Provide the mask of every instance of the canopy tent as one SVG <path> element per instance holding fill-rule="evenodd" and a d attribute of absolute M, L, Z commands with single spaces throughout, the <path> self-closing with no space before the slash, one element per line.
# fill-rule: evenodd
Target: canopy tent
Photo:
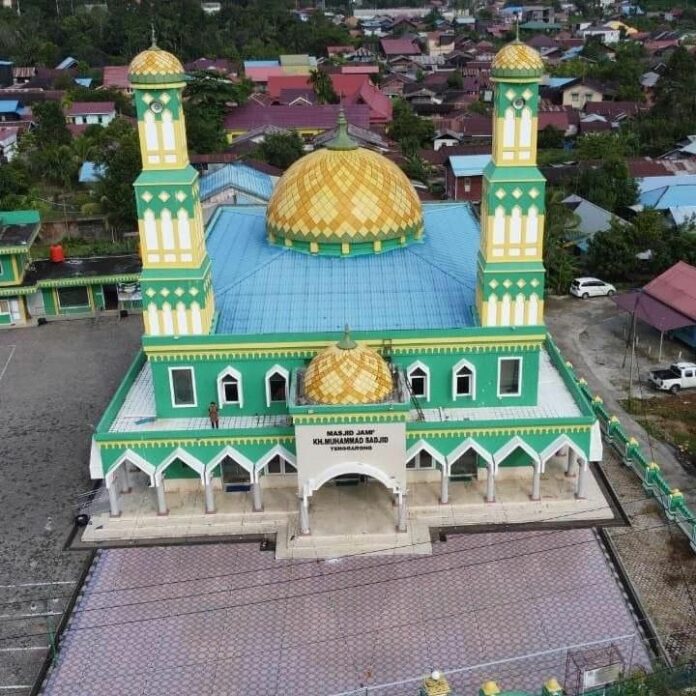
<path fill-rule="evenodd" d="M 636 316 L 636 318 L 663 332 L 677 329 L 696 324 L 695 320 L 679 312 L 649 295 L 643 289 L 613 296 L 613 301 L 622 309 Z"/>

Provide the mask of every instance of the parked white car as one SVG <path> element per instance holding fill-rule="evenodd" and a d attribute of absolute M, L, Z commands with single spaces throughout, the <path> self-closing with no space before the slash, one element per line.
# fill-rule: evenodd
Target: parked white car
<path fill-rule="evenodd" d="M 582 277 L 574 279 L 570 287 L 570 293 L 583 299 L 599 296 L 611 296 L 615 294 L 616 290 L 614 286 L 599 279 L 592 277 Z"/>

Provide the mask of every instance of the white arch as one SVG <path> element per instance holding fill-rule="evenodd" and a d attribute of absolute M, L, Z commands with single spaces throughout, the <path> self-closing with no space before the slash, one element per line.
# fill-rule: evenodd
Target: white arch
<path fill-rule="evenodd" d="M 505 112 L 504 116 L 503 133 L 503 148 L 511 148 L 515 146 L 515 118 L 513 109 L 509 106 Z"/>
<path fill-rule="evenodd" d="M 516 205 L 512 208 L 509 224 L 509 244 L 520 244 L 522 239 L 522 218 L 520 206 Z"/>
<path fill-rule="evenodd" d="M 452 464 L 457 461 L 460 457 L 468 451 L 473 450 L 486 461 L 489 468 L 494 467 L 494 460 L 492 454 L 473 439 L 474 438 L 469 437 L 461 443 L 446 457 L 447 465 L 447 474 L 450 475 Z"/>
<path fill-rule="evenodd" d="M 500 318 L 499 325 L 505 327 L 510 326 L 510 319 L 511 301 L 510 294 L 506 292 L 502 298 L 501 305 Z"/>
<path fill-rule="evenodd" d="M 162 112 L 161 119 L 161 123 L 164 149 L 169 150 L 174 150 L 176 147 L 176 142 L 175 131 L 173 125 L 173 120 L 171 110 L 166 109 Z"/>
<path fill-rule="evenodd" d="M 528 210 L 527 215 L 527 222 L 525 234 L 525 242 L 528 244 L 537 244 L 538 240 L 538 208 L 533 204 Z"/>
<path fill-rule="evenodd" d="M 587 461 L 587 456 L 583 449 L 577 445 L 574 441 L 565 434 L 562 434 L 543 450 L 539 454 L 542 467 L 542 472 L 545 467 L 546 462 L 563 447 L 567 446 L 578 454 L 579 457 L 586 461 Z"/>
<path fill-rule="evenodd" d="M 430 456 L 442 466 L 446 467 L 446 457 L 426 441 L 422 439 L 420 439 L 410 447 L 406 452 L 406 463 L 422 451 L 426 451 Z"/>
<path fill-rule="evenodd" d="M 452 367 L 452 385 L 451 383 L 452 391 L 452 400 L 455 401 L 458 397 L 457 392 L 457 374 L 460 369 L 464 367 L 468 368 L 471 373 L 471 394 L 467 396 L 461 395 L 459 398 L 470 398 L 475 401 L 476 395 L 476 386 L 477 382 L 476 377 L 476 369 L 474 365 L 466 359 L 462 358 Z"/>
<path fill-rule="evenodd" d="M 218 403 L 221 408 L 227 405 L 238 405 L 241 409 L 244 403 L 243 394 L 243 381 L 241 373 L 230 365 L 228 365 L 218 374 L 217 379 Z M 225 376 L 230 376 L 237 380 L 239 398 L 238 402 L 226 402 L 224 399 L 224 390 L 222 385 L 222 381 Z"/>
<path fill-rule="evenodd" d="M 333 465 L 324 471 L 319 478 L 306 481 L 303 493 L 305 497 L 310 496 L 329 481 L 339 476 L 347 474 L 352 474 L 368 476 L 377 480 L 394 493 L 402 492 L 400 488 L 399 483 L 395 478 L 389 476 L 380 469 L 372 465 L 355 462 L 347 462 Z"/>
<path fill-rule="evenodd" d="M 515 326 L 520 326 L 524 324 L 525 302 L 525 298 L 523 293 L 518 293 L 516 296 L 514 305 L 513 324 Z"/>
<path fill-rule="evenodd" d="M 502 205 L 498 205 L 495 210 L 493 225 L 493 244 L 497 246 L 505 243 L 505 226 L 506 218 L 504 209 Z"/>
<path fill-rule="evenodd" d="M 270 378 L 273 374 L 277 373 L 284 377 L 286 383 L 285 396 L 287 401 L 289 390 L 289 371 L 277 363 L 266 372 L 265 377 L 266 403 L 269 408 L 271 404 Z"/>
<path fill-rule="evenodd" d="M 185 250 L 191 249 L 191 237 L 188 213 L 184 208 L 180 208 L 177 214 L 178 227 L 179 245 L 180 249 Z"/>
<path fill-rule="evenodd" d="M 531 147 L 532 131 L 532 114 L 529 107 L 525 107 L 522 111 L 519 129 L 519 147 Z"/>
<path fill-rule="evenodd" d="M 158 240 L 156 219 L 153 210 L 148 208 L 143 212 L 143 224 L 145 232 L 145 236 L 146 246 L 148 251 L 158 250 L 159 247 Z"/>
<path fill-rule="evenodd" d="M 171 212 L 165 208 L 161 211 L 160 218 L 160 222 L 162 237 L 162 248 L 165 249 L 170 250 L 175 248 L 174 230 Z"/>
<path fill-rule="evenodd" d="M 255 462 L 255 469 L 257 473 L 262 469 L 276 456 L 280 456 L 291 464 L 296 468 L 297 465 L 296 456 L 291 452 L 281 445 L 276 445 L 258 460 Z"/>
<path fill-rule="evenodd" d="M 249 473 L 251 481 L 256 483 L 256 479 L 253 461 L 249 459 L 236 449 L 228 445 L 215 456 L 205 465 L 204 480 L 210 483 L 214 469 L 227 457 L 234 459 L 237 463 Z"/>
<path fill-rule="evenodd" d="M 419 369 L 423 371 L 425 375 L 425 396 L 415 398 L 423 398 L 428 402 L 430 399 L 430 370 L 427 365 L 420 361 L 415 361 L 408 366 L 406 373 L 407 378 L 410 384 L 411 377 L 411 373 L 417 369 Z"/>
<path fill-rule="evenodd" d="M 145 112 L 144 119 L 144 125 L 146 145 L 148 151 L 157 151 L 159 147 L 158 140 L 158 134 L 154 115 L 149 109 Z"/>
<path fill-rule="evenodd" d="M 204 481 L 205 469 L 205 464 L 201 461 L 180 447 L 177 447 L 157 468 L 155 474 L 155 479 L 158 484 L 162 481 L 163 475 L 166 470 L 174 461 L 178 459 L 191 468 L 199 475 L 202 481 Z"/>
<path fill-rule="evenodd" d="M 536 293 L 532 293 L 529 298 L 528 305 L 528 317 L 527 321 L 528 325 L 536 325 L 538 322 L 538 311 L 539 307 L 538 296 Z"/>
<path fill-rule="evenodd" d="M 515 436 L 493 454 L 496 472 L 500 463 L 503 461 L 519 447 L 530 456 L 535 463 L 535 468 L 540 465 L 543 474 L 544 468 L 544 463 L 540 460 L 539 455 L 534 449 L 519 436 Z"/>
<path fill-rule="evenodd" d="M 155 485 L 155 477 L 156 467 L 139 455 L 128 448 L 116 461 L 109 470 L 105 477 L 105 486 L 110 489 L 117 471 L 122 464 L 127 461 L 134 465 L 149 477 L 151 486 Z"/>

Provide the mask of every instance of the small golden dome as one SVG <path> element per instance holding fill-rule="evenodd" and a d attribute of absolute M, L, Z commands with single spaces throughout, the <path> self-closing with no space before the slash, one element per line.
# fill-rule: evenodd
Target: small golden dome
<path fill-rule="evenodd" d="M 311 361 L 304 375 L 304 392 L 306 397 L 319 404 L 335 405 L 376 403 L 385 400 L 393 390 L 393 379 L 388 364 L 377 352 L 352 340 L 347 326 L 342 340 L 319 353 Z"/>
<path fill-rule="evenodd" d="M 500 78 L 511 77 L 540 77 L 544 71 L 544 63 L 539 53 L 533 48 L 517 40 L 502 48 L 494 57 L 491 68 L 491 76 Z"/>
<path fill-rule="evenodd" d="M 389 248 L 389 240 L 397 240 L 397 244 L 421 238 L 423 230 L 422 208 L 419 198 L 407 177 L 395 164 L 380 154 L 361 148 L 348 136 L 345 126 L 345 118 L 340 116 L 337 137 L 324 148 L 306 155 L 292 165 L 280 179 L 269 202 L 267 212 L 267 231 L 271 240 L 301 251 L 335 254 L 369 253 Z"/>
<path fill-rule="evenodd" d="M 181 82 L 185 80 L 185 71 L 180 61 L 172 54 L 159 48 L 153 41 L 153 45 L 140 53 L 131 61 L 128 71 L 128 80 L 134 84 L 149 84 L 147 85 Z"/>
<path fill-rule="evenodd" d="M 486 696 L 494 696 L 500 693 L 500 689 L 495 681 L 486 681 L 482 686 L 480 691 Z"/>

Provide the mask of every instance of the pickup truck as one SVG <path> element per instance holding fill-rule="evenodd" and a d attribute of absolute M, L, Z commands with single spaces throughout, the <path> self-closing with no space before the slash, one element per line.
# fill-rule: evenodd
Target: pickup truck
<path fill-rule="evenodd" d="M 669 368 L 653 370 L 649 374 L 649 380 L 658 390 L 669 391 L 674 394 L 678 393 L 681 389 L 696 387 L 696 363 L 686 362 L 679 362 L 672 364 Z"/>

